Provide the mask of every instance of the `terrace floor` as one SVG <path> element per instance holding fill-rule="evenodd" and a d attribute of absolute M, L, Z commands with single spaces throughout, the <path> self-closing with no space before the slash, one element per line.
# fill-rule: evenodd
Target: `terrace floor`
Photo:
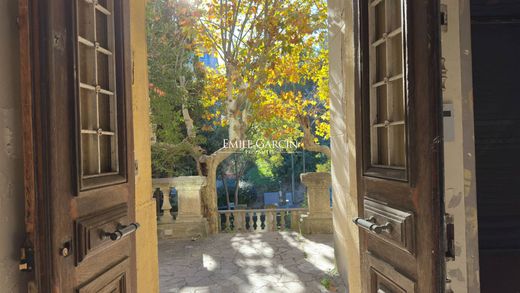
<path fill-rule="evenodd" d="M 347 292 L 346 288 L 335 269 L 334 258 L 333 235 L 311 235 L 303 237 L 297 232 L 282 232 L 250 233 L 239 234 L 223 233 L 206 238 L 193 241 L 185 240 L 159 240 L 160 281 L 161 293 L 174 292 L 184 292 L 239 293 L 267 292 L 271 293 L 284 292 L 296 293 L 305 292 Z"/>

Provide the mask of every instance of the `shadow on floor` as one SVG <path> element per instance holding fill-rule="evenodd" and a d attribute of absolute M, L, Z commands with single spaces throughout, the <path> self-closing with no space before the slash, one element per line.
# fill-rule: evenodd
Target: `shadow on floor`
<path fill-rule="evenodd" d="M 334 258 L 333 239 L 332 235 L 315 235 L 303 237 L 295 232 L 270 232 L 268 233 L 255 233 L 233 234 L 224 233 L 195 241 L 161 240 L 159 244 L 160 279 L 161 293 L 176 292 L 217 292 L 227 293 L 238 292 L 242 293 L 265 292 L 279 293 L 286 292 L 294 293 L 307 292 L 347 292 L 346 288 L 339 276 L 334 273 Z M 329 291 L 321 284 L 330 281 Z"/>

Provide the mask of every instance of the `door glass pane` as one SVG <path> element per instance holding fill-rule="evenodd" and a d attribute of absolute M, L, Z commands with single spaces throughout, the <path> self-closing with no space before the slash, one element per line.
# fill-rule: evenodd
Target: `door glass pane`
<path fill-rule="evenodd" d="M 370 96 L 368 98 L 370 111 L 365 112 L 370 116 L 366 118 L 370 125 L 370 146 L 370 164 L 375 167 L 382 168 L 405 169 L 407 164 L 406 159 L 406 126 L 404 76 L 404 62 L 402 18 L 402 0 L 372 0 L 368 5 L 368 18 L 369 30 L 368 43 L 365 48 L 369 49 L 369 63 L 368 84 Z"/>
<path fill-rule="evenodd" d="M 79 67 L 79 78 L 80 82 L 86 85 L 95 86 L 96 82 L 96 69 L 95 56 L 96 54 L 94 46 L 90 46 L 84 43 L 81 43 L 78 45 L 79 49 L 78 55 Z"/>
<path fill-rule="evenodd" d="M 81 143 L 82 153 L 83 175 L 86 176 L 91 176 L 99 173 L 98 166 L 99 165 L 98 160 L 98 139 L 97 135 L 90 133 L 82 133 L 81 138 L 82 142 Z"/>
<path fill-rule="evenodd" d="M 79 75 L 78 92 L 81 140 L 80 152 L 81 158 L 81 172 L 82 178 L 100 177 L 117 173 L 119 169 L 118 152 L 117 97 L 116 88 L 114 19 L 113 14 L 113 0 L 76 0 L 77 34 L 77 64 Z"/>
<path fill-rule="evenodd" d="M 96 110 L 97 106 L 96 103 L 97 101 L 95 92 L 90 90 L 84 89 L 80 89 L 80 98 L 81 102 L 80 106 L 81 110 L 80 111 L 84 114 L 81 117 L 81 125 L 82 129 L 95 129 L 97 125 L 97 119 Z"/>

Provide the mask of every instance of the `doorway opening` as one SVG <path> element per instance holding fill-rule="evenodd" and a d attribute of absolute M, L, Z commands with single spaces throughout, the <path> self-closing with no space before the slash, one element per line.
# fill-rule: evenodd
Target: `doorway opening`
<path fill-rule="evenodd" d="M 481 292 L 520 292 L 520 283 L 515 280 L 520 274 L 520 199 L 518 192 L 520 188 L 520 152 L 520 93 L 517 79 L 520 66 L 520 59 L 518 55 L 520 51 L 520 5 L 511 1 L 496 1 L 492 4 L 484 3 L 487 1 L 471 1 L 472 25 L 473 76 L 477 191 Z"/>
<path fill-rule="evenodd" d="M 328 87 L 328 47 L 327 0 L 228 0 L 216 1 L 194 0 L 148 0 L 147 15 L 148 69 L 152 132 L 152 191 L 157 203 L 157 216 L 161 291 L 209 289 L 215 291 L 251 292 L 264 287 L 274 292 L 303 291 L 307 288 L 343 288 L 334 269 L 334 254 L 332 233 L 330 123 Z M 322 239 L 301 236 L 307 234 L 328 234 Z"/>

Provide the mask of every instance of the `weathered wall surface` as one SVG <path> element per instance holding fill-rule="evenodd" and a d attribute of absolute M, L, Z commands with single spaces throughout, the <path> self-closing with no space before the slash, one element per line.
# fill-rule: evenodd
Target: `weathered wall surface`
<path fill-rule="evenodd" d="M 444 149 L 445 163 L 445 191 L 446 213 L 453 215 L 455 232 L 455 259 L 447 261 L 446 265 L 447 277 L 454 292 L 465 292 L 476 293 L 480 291 L 479 280 L 478 236 L 477 223 L 474 131 L 471 52 L 470 2 L 466 0 L 442 1 L 447 6 L 448 16 L 448 30 L 442 33 L 442 47 L 445 70 L 445 81 L 443 103 L 452 105 L 452 111 L 453 122 L 444 124 L 446 134 L 451 133 L 451 135 L 445 135 Z"/>
<path fill-rule="evenodd" d="M 2 292 L 26 292 L 24 277 L 18 270 L 19 249 L 23 243 L 24 232 L 23 215 L 24 210 L 23 191 L 23 166 L 21 150 L 21 123 L 20 114 L 21 110 L 19 96 L 19 74 L 18 39 L 16 18 L 18 1 L 8 0 L 1 0 L 0 5 L 0 284 Z"/>
<path fill-rule="evenodd" d="M 353 15 L 353 1 L 329 0 L 329 7 L 330 83 L 331 115 L 332 180 L 333 196 L 333 219 L 335 246 L 335 257 L 338 269 L 343 278 L 348 284 L 350 292 L 361 292 L 361 287 L 359 245 L 359 229 L 352 223 L 352 219 L 358 215 L 357 184 L 356 167 L 358 163 L 355 150 L 356 143 L 355 130 L 355 100 L 354 96 L 355 82 L 355 63 Z"/>
<path fill-rule="evenodd" d="M 159 286 L 157 230 L 155 203 L 152 198 L 151 169 L 150 138 L 149 108 L 147 62 L 145 13 L 146 9 L 146 0 L 132 0 L 131 5 L 131 32 L 133 72 L 133 108 L 134 130 L 134 153 L 138 168 L 136 175 L 136 219 L 141 225 L 136 236 L 137 258 L 137 292 L 159 292 Z"/>

